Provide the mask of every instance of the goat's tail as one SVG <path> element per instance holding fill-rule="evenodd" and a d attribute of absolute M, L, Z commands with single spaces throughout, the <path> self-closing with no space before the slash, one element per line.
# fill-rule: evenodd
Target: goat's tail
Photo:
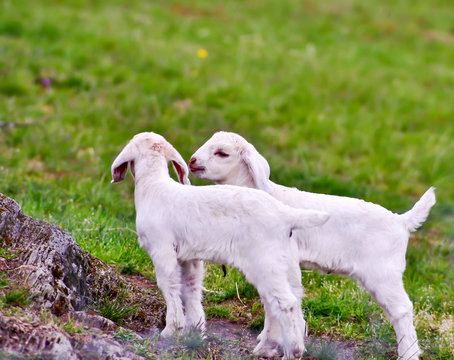
<path fill-rule="evenodd" d="M 410 232 L 412 232 L 419 228 L 426 220 L 432 207 L 436 202 L 435 191 L 434 193 L 435 187 L 430 187 L 423 195 L 420 200 L 416 202 L 412 209 L 401 215 L 400 215 L 403 220 L 405 225 Z"/>
<path fill-rule="evenodd" d="M 330 216 L 328 213 L 321 211 L 305 209 L 301 209 L 291 208 L 291 229 L 301 229 L 306 227 L 310 227 L 319 226 L 323 224 L 328 220 Z"/>

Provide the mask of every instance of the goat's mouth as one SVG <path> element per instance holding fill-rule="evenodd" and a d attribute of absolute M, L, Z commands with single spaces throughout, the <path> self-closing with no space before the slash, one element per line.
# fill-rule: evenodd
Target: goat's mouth
<path fill-rule="evenodd" d="M 205 167 L 190 166 L 190 171 L 193 173 L 200 173 L 205 171 Z"/>

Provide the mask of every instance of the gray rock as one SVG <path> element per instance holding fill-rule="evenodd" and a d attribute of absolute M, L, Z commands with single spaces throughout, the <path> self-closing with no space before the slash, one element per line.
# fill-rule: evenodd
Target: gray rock
<path fill-rule="evenodd" d="M 73 314 L 73 316 L 76 320 L 81 323 L 86 327 L 99 329 L 105 331 L 110 331 L 115 330 L 118 326 L 112 321 L 108 319 L 98 315 L 89 313 L 85 311 L 78 311 Z"/>
<path fill-rule="evenodd" d="M 68 338 L 53 324 L 44 324 L 34 319 L 31 321 L 26 321 L 22 318 L 3 316 L 0 319 L 0 348 L 7 353 L 20 354 L 26 356 L 38 354 L 42 354 L 42 358 L 49 359 L 76 360 L 78 359 L 72 346 Z"/>
<path fill-rule="evenodd" d="M 61 333 L 56 333 L 54 339 L 53 345 L 50 350 L 46 351 L 49 357 L 60 360 L 78 360 L 79 357 L 76 354 L 68 338 Z"/>
<path fill-rule="evenodd" d="M 115 298 L 120 292 L 128 294 L 125 300 L 127 303 L 139 305 L 138 314 L 134 328 L 147 328 L 151 326 L 160 326 L 164 325 L 165 304 L 157 295 L 149 292 L 130 282 L 116 273 L 115 269 L 107 265 L 80 248 L 76 241 L 68 234 L 56 226 L 47 223 L 24 215 L 19 205 L 12 199 L 0 193 L 0 247 L 17 256 L 1 264 L 1 269 L 6 267 L 9 271 L 11 276 L 19 279 L 26 280 L 24 284 L 28 289 L 34 300 L 34 304 L 41 309 L 49 310 L 56 316 L 82 310 L 86 310 L 105 299 Z"/>
<path fill-rule="evenodd" d="M 25 288 L 32 299 L 32 305 L 21 310 L 9 311 L 7 317 L 0 307 L 0 359 L 34 358 L 54 360 L 99 359 L 142 359 L 129 349 L 129 344 L 122 344 L 113 339 L 112 332 L 118 329 L 117 324 L 93 312 L 97 305 L 108 299 L 115 299 L 120 293 L 126 306 L 134 306 L 138 311 L 125 320 L 124 326 L 136 330 L 162 327 L 165 319 L 165 305 L 158 295 L 130 282 L 125 277 L 118 275 L 114 269 L 80 248 L 74 239 L 58 227 L 25 215 L 18 204 L 12 199 L 0 193 L 0 247 L 4 256 L 0 258 L 0 273 L 6 274 L 9 281 L 7 288 L 0 288 L 0 295 L 5 294 L 8 289 Z M 64 326 L 70 319 L 83 332 L 65 331 Z M 52 320 L 40 320 L 41 314 L 47 314 Z"/>

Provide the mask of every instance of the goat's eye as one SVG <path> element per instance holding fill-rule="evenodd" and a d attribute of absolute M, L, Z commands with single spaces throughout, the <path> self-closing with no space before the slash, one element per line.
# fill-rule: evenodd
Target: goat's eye
<path fill-rule="evenodd" d="M 224 158 L 229 156 L 230 155 L 222 151 L 218 150 L 219 151 L 216 151 L 214 155 L 221 157 L 225 157 Z"/>

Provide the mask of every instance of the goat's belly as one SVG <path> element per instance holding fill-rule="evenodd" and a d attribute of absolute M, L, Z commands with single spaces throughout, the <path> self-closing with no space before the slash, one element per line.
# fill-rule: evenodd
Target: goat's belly
<path fill-rule="evenodd" d="M 352 263 L 349 259 L 348 254 L 344 254 L 340 253 L 338 255 L 330 254 L 326 252 L 322 251 L 318 253 L 314 251 L 310 252 L 309 251 L 301 252 L 300 250 L 299 258 L 299 262 L 300 266 L 320 271 L 327 274 L 351 275 L 354 269 L 354 265 Z"/>
<path fill-rule="evenodd" d="M 331 265 L 323 265 L 318 263 L 307 261 L 300 261 L 300 267 L 316 270 L 321 272 L 325 274 L 334 274 L 350 276 L 352 271 L 338 266 Z"/>
<path fill-rule="evenodd" d="M 233 257 L 228 253 L 224 251 L 216 251 L 208 249 L 180 249 L 177 253 L 178 258 L 180 261 L 184 261 L 199 260 L 212 262 L 216 264 L 227 265 L 233 265 L 234 261 Z"/>
<path fill-rule="evenodd" d="M 317 270 L 323 273 L 328 274 L 334 272 L 330 268 L 322 266 L 323 265 L 309 261 L 300 261 L 300 266 L 304 268 L 310 269 Z"/>

